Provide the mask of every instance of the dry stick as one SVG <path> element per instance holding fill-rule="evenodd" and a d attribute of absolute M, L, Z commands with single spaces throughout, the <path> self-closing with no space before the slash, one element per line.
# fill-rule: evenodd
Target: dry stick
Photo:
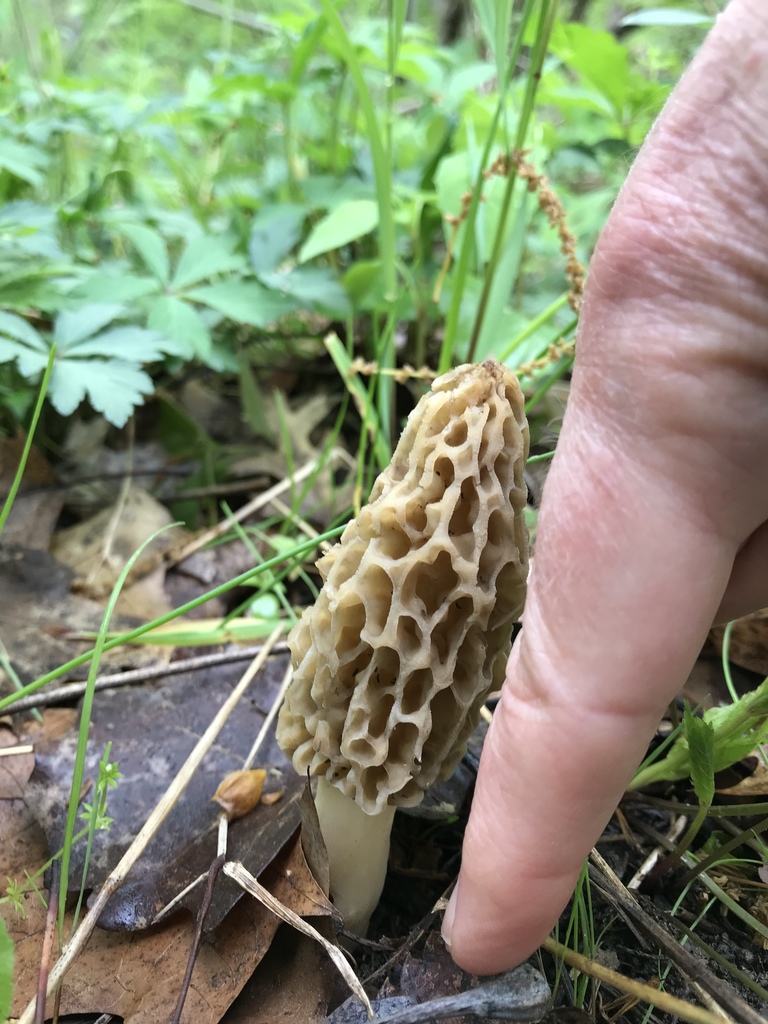
<path fill-rule="evenodd" d="M 663 857 L 668 855 L 668 849 L 658 844 L 645 859 L 628 883 L 626 887 L 629 891 L 637 891 Z M 675 845 L 685 830 L 688 820 L 687 816 L 681 815 L 673 820 L 666 838 L 670 844 Z"/>
<path fill-rule="evenodd" d="M 206 890 L 197 917 L 195 933 L 189 955 L 184 977 L 175 1009 L 168 1024 L 180 1024 L 182 1013 L 191 982 L 194 967 L 202 940 L 204 923 L 212 901 L 216 882 L 226 859 L 226 854 L 220 854 L 214 860 L 209 869 Z"/>
<path fill-rule="evenodd" d="M 223 866 L 224 873 L 235 880 L 242 888 L 269 909 L 280 919 L 302 933 L 314 939 L 324 948 L 350 988 L 366 1008 L 369 1018 L 373 1021 L 374 1015 L 370 1002 L 359 980 L 347 962 L 341 949 L 330 942 L 315 929 L 278 900 L 248 872 L 240 862 L 229 861 Z"/>
<path fill-rule="evenodd" d="M 35 1024 L 44 1024 L 46 1004 L 46 995 L 56 923 L 60 880 L 60 861 L 55 861 L 51 868 L 52 874 L 42 951 L 40 968 L 38 978 L 35 1012 Z"/>
<path fill-rule="evenodd" d="M 238 702 L 255 676 L 263 666 L 273 645 L 283 628 L 282 624 L 275 629 L 243 676 L 200 739 L 120 861 L 109 875 L 96 898 L 50 974 L 47 990 L 48 995 L 58 986 L 69 968 L 84 947 L 109 899 L 122 885 L 127 875 L 176 803 Z M 33 999 L 19 1019 L 18 1024 L 33 1024 L 35 1002 Z"/>
<path fill-rule="evenodd" d="M 765 1024 L 765 1020 L 742 999 L 727 982 L 713 975 L 706 963 L 694 955 L 642 908 L 634 894 L 629 892 L 599 854 L 594 849 L 590 855 L 589 877 L 605 897 L 623 916 L 627 915 L 645 934 L 651 938 L 690 983 L 698 987 L 717 1003 L 721 1013 L 742 1024 Z M 656 1004 L 661 1006 L 660 1000 L 655 1000 Z"/>
<path fill-rule="evenodd" d="M 320 466 L 320 459 L 316 458 L 309 461 L 299 470 L 260 494 L 240 508 L 230 517 L 225 518 L 216 526 L 205 532 L 178 550 L 170 552 L 166 559 L 166 565 L 172 566 L 182 562 L 212 541 L 217 539 L 230 531 L 233 519 L 238 522 L 242 522 L 255 512 L 271 502 L 275 498 L 291 488 L 294 484 L 302 481 L 312 474 Z M 333 448 L 328 458 L 329 463 L 341 456 L 342 449 Z"/>
<path fill-rule="evenodd" d="M 96 691 L 137 683 L 212 667 L 252 659 L 261 652 L 263 645 L 255 645 L 209 654 L 161 665 L 154 665 L 96 677 L 95 686 Z M 47 690 L 22 698 L 13 704 L 12 709 L 13 714 L 41 706 L 46 706 L 70 700 L 83 695 L 87 685 L 86 681 L 65 684 L 55 689 Z M 286 642 L 278 642 L 271 647 L 270 655 L 285 653 L 288 649 Z"/>
<path fill-rule="evenodd" d="M 633 980 L 594 961 L 568 948 L 550 937 L 541 944 L 550 954 L 583 973 L 599 980 L 647 1004 L 656 1006 L 661 1010 L 686 1021 L 690 1024 L 723 1024 L 728 1018 L 696 1006 L 653 987 Z"/>
<path fill-rule="evenodd" d="M 261 746 L 282 704 L 284 696 L 292 676 L 292 670 L 289 664 L 286 670 L 281 685 L 254 743 L 243 764 L 243 769 L 249 769 L 252 765 Z M 207 877 L 204 872 L 173 897 L 156 915 L 152 921 L 153 926 L 169 914 L 181 901 L 185 896 L 199 885 Z M 219 854 L 226 852 L 227 820 L 223 814 L 219 820 Z"/>

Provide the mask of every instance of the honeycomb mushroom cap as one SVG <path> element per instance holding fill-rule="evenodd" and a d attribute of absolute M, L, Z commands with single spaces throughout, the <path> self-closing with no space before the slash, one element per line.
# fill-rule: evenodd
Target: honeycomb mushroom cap
<path fill-rule="evenodd" d="M 464 752 L 488 691 L 502 682 L 513 624 L 523 607 L 528 569 L 524 469 L 529 445 L 523 397 L 514 374 L 491 360 L 481 364 L 462 366 L 438 378 L 412 412 L 391 461 L 375 482 L 369 502 L 346 528 L 338 543 L 316 564 L 325 582 L 315 605 L 307 609 L 288 638 L 295 672 L 279 717 L 278 740 L 299 773 L 322 775 L 371 815 L 388 805 L 413 806 L 435 780 L 449 776 Z"/>

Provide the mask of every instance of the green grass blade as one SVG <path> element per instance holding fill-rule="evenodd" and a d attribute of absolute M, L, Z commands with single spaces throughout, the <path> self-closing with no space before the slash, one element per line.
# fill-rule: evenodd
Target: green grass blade
<path fill-rule="evenodd" d="M 55 342 L 51 347 L 47 364 L 41 384 L 36 404 L 31 421 L 25 444 L 18 468 L 6 500 L 0 513 L 0 534 L 1 534 L 10 513 L 21 483 L 26 466 L 52 373 L 56 349 Z"/>

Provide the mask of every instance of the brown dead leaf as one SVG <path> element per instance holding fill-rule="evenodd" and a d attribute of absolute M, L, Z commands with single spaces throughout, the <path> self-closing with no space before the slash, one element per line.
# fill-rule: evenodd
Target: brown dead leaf
<path fill-rule="evenodd" d="M 754 798 L 768 795 L 768 767 L 765 762 L 764 758 L 768 751 L 764 746 L 762 755 L 759 749 L 742 761 L 742 764 L 755 765 L 751 773 L 730 787 L 717 789 L 717 794 L 733 797 Z"/>
<path fill-rule="evenodd" d="M 733 625 L 728 650 L 729 660 L 734 663 L 764 676 L 768 675 L 768 607 L 736 620 Z M 718 653 L 722 651 L 725 626 L 716 626 L 710 631 L 709 638 Z"/>
<path fill-rule="evenodd" d="M 52 537 L 51 552 L 57 560 L 77 571 L 79 589 L 88 596 L 100 600 L 110 593 L 118 577 L 129 559 L 150 536 L 173 522 L 170 512 L 147 492 L 136 486 L 131 486 L 124 498 L 118 498 L 116 503 L 78 524 L 59 531 Z M 178 526 L 172 526 L 155 539 L 144 551 L 131 571 L 129 583 L 141 578 L 158 566 L 163 553 L 189 536 L 188 531 Z M 119 603 L 118 610 L 126 611 Z"/>
<path fill-rule="evenodd" d="M 64 503 L 64 489 L 56 487 L 56 477 L 49 463 L 34 445 L 30 451 L 21 485 L 9 517 L 3 528 L 3 543 L 8 544 L 20 544 L 29 549 L 48 551 L 51 535 Z M 9 491 L 22 455 L 26 438 L 20 432 L 15 438 L 0 438 L 0 508 Z"/>
<path fill-rule="evenodd" d="M 178 998 L 194 930 L 191 917 L 183 912 L 164 925 L 140 933 L 109 933 L 97 931 L 66 977 L 62 998 L 62 1013 L 116 1013 L 123 1017 L 126 1024 L 151 1024 L 168 1018 Z M 217 1024 L 269 948 L 279 923 L 264 907 L 249 898 L 241 900 L 214 932 L 204 938 L 182 1020 L 189 1023 Z M 25 918 L 6 903 L 0 909 L 16 948 L 14 987 L 14 1013 L 19 1013 L 35 993 L 45 918 L 45 908 L 33 892 L 25 901 Z M 42 836 L 20 801 L 0 805 L 0 878 L 8 874 L 20 881 L 26 870 L 36 870 L 47 856 Z M 279 900 L 299 914 L 328 914 L 331 908 L 310 875 L 296 838 L 262 876 L 262 882 Z"/>
<path fill-rule="evenodd" d="M 22 746 L 18 737 L 12 728 L 8 725 L 0 724 L 0 800 L 15 799 L 22 798 L 26 784 L 34 768 L 34 754 L 30 752 L 3 755 L 1 750 Z"/>
<path fill-rule="evenodd" d="M 118 764 L 123 777 L 109 794 L 108 814 L 114 820 L 109 830 L 96 832 L 88 880 L 89 888 L 97 888 L 117 863 L 201 735 L 242 674 L 242 666 L 228 665 L 209 668 L 203 673 L 182 673 L 162 681 L 100 692 L 95 701 L 85 767 L 86 781 L 96 781 L 99 761 L 108 742 L 112 743 L 110 759 Z M 100 920 L 101 928 L 133 930 L 146 928 L 156 915 L 207 868 L 215 857 L 217 808 L 210 800 L 220 779 L 245 759 L 283 680 L 288 655 L 271 657 L 223 729 L 202 764 L 122 889 L 111 898 Z M 273 726 L 260 751 L 259 759 L 269 767 L 270 787 L 285 788 L 285 798 L 274 806 L 262 805 L 229 827 L 230 859 L 241 860 L 253 875 L 259 875 L 294 833 L 300 820 L 294 797 L 303 784 L 275 742 Z M 67 735 L 57 742 L 38 743 L 35 771 L 27 786 L 25 797 L 48 836 L 52 852 L 61 847 L 74 755 L 73 738 Z M 219 924 L 242 894 L 234 882 L 223 878 L 216 890 L 209 918 L 211 928 Z M 85 848 L 82 844 L 73 850 L 71 876 L 73 887 L 79 887 Z M 196 912 L 204 888 L 199 886 L 184 897 L 182 905 Z"/>
<path fill-rule="evenodd" d="M 318 943 L 283 926 L 275 937 L 268 953 L 236 1000 L 223 1017 L 221 1024 L 299 1024 L 324 1024 L 330 1000 L 336 985 L 335 970 Z"/>
<path fill-rule="evenodd" d="M 69 591 L 74 573 L 45 553 L 3 544 L 0 548 L 0 632 L 13 667 L 23 683 L 27 683 L 68 661 L 90 647 L 91 643 L 64 639 L 70 635 L 98 630 L 104 610 L 96 603 Z M 104 655 L 102 662 L 103 670 L 134 667 L 159 662 L 170 657 L 170 650 L 160 651 L 156 648 L 135 646 L 130 648 L 119 648 Z M 58 682 L 84 677 L 84 670 L 61 676 Z M 11 692 L 4 674 L 0 669 L 0 693 Z M 114 629 L 128 628 L 128 623 L 116 616 L 112 624 Z"/>

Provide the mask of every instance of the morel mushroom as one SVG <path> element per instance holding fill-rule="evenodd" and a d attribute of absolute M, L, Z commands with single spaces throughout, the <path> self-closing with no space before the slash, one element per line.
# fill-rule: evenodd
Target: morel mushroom
<path fill-rule="evenodd" d="M 514 375 L 490 359 L 482 364 L 462 366 L 438 378 L 411 414 L 389 466 L 376 480 L 369 500 L 332 549 L 316 563 L 324 582 L 322 592 L 288 637 L 295 671 L 278 722 L 278 741 L 298 772 L 318 775 L 317 808 L 329 855 L 331 895 L 349 930 L 363 935 L 383 888 L 394 808 L 417 805 L 432 782 L 449 777 L 464 753 L 488 691 L 503 680 L 513 623 L 523 607 L 527 576 L 526 490 L 523 476 L 529 441 L 522 394 Z"/>

